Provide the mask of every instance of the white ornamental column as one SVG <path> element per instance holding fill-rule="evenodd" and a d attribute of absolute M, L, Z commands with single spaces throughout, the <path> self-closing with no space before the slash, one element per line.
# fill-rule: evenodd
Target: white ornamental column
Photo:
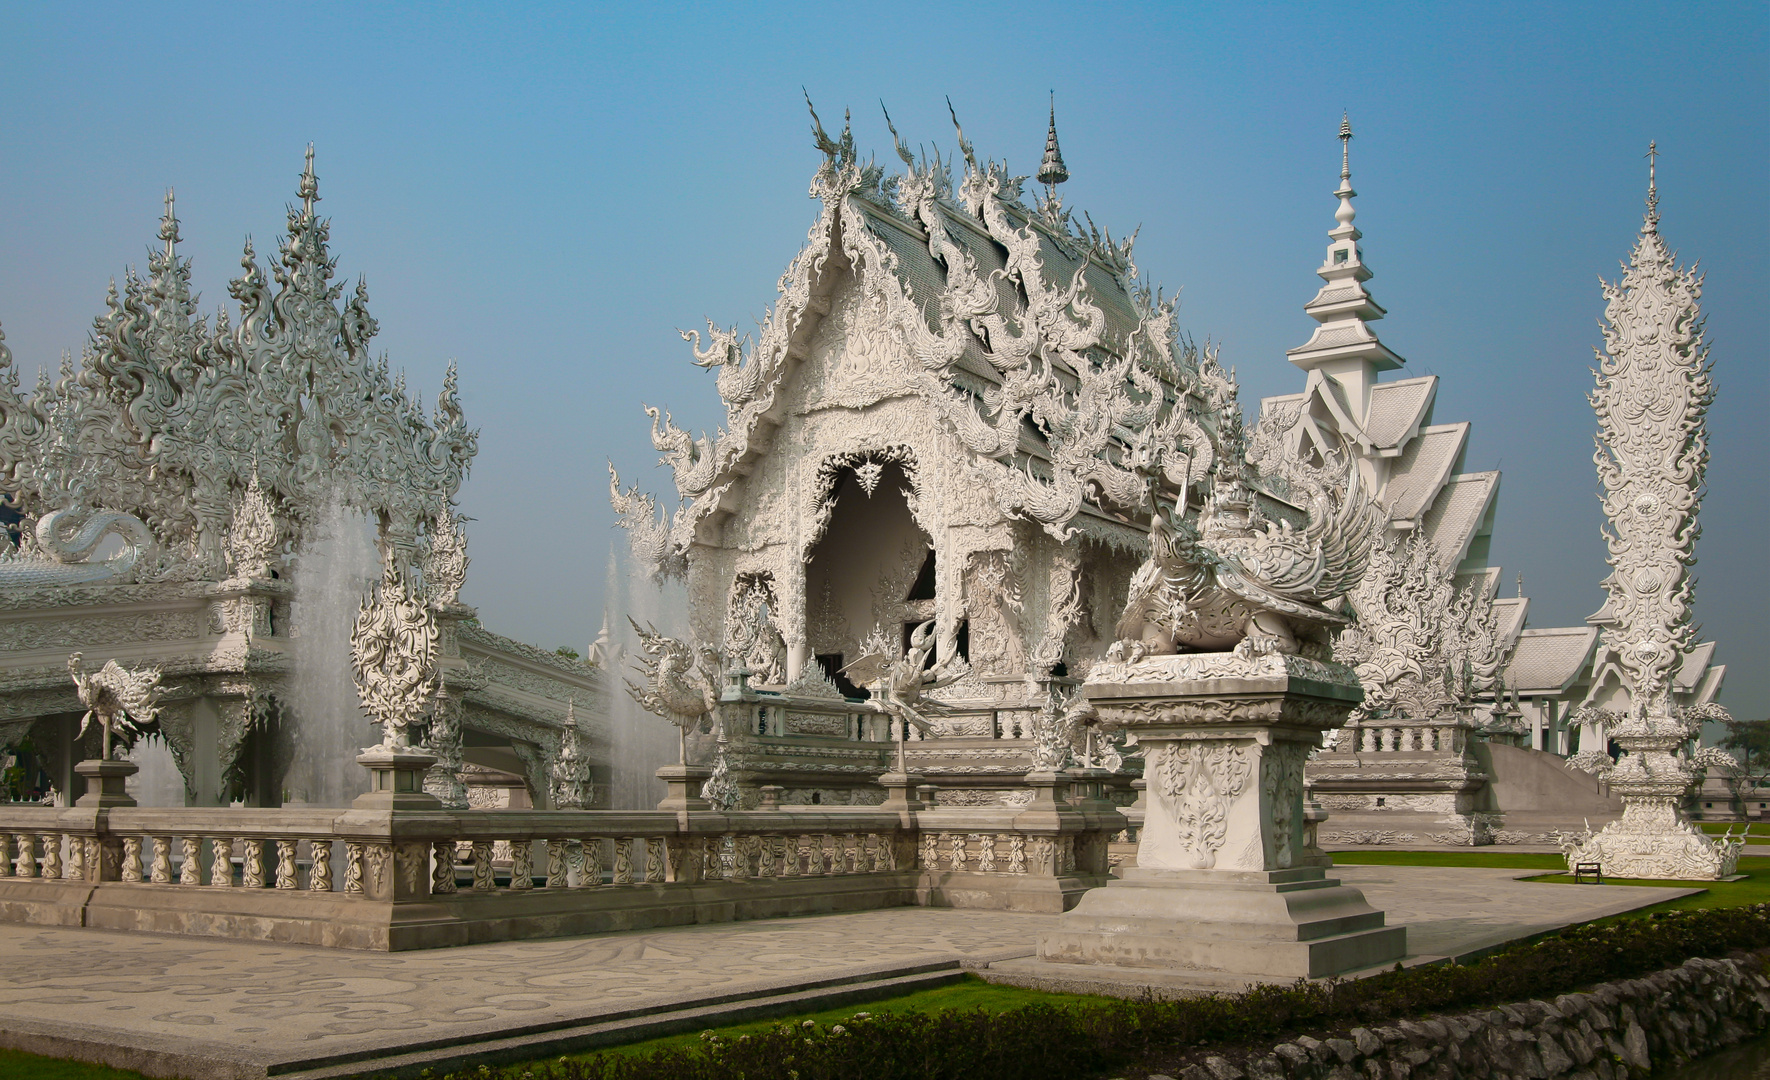
<path fill-rule="evenodd" d="M 1615 622 L 1604 631 L 1604 643 L 1617 658 L 1629 688 L 1629 711 L 1608 734 L 1624 751 L 1608 781 L 1624 802 L 1623 818 L 1566 845 L 1569 864 L 1600 863 L 1605 875 L 1622 878 L 1715 879 L 1734 873 L 1739 842 L 1710 840 L 1684 818 L 1678 804 L 1694 779 L 1679 752 L 1694 732 L 1670 700 L 1672 678 L 1695 639 L 1689 616 L 1694 582 L 1689 576 L 1707 456 L 1704 414 L 1714 398 L 1699 306 L 1700 278 L 1676 264 L 1659 233 L 1653 161 L 1657 149 L 1650 143 L 1650 181 L 1645 221 L 1620 283 L 1603 283 L 1606 307 L 1596 387 L 1590 398 L 1599 422 L 1595 460 L 1602 488 L 1611 575 L 1605 581 Z"/>

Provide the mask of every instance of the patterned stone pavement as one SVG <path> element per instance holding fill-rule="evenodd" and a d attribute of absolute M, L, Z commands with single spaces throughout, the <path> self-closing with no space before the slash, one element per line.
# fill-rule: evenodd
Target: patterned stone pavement
<path fill-rule="evenodd" d="M 80 929 L 0 925 L 0 1032 L 80 1032 L 86 1038 L 239 1064 L 210 1075 L 261 1075 L 265 1066 L 560 1026 L 638 1007 L 779 992 L 840 977 L 896 973 L 919 964 L 1031 953 L 1035 937 L 1055 916 L 941 909 L 898 909 L 389 954 Z M 1410 929 L 1410 954 L 1449 955 L 1681 894 L 1683 890 L 1525 883 L 1514 880 L 1522 871 L 1401 867 L 1341 867 L 1335 873 Z"/>

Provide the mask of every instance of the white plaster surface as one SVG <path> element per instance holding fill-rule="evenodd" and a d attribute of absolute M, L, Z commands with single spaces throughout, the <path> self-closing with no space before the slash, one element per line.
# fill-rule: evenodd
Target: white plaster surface
<path fill-rule="evenodd" d="M 426 1044 L 560 1026 L 638 1007 L 753 996 L 846 976 L 899 973 L 916 965 L 1032 954 L 1035 935 L 1056 925 L 1056 915 L 900 907 L 887 910 L 390 954 L 82 929 L 0 925 L 0 1031 L 78 1031 L 84 1038 L 250 1063 L 313 1061 L 371 1049 L 392 1053 Z M 1685 894 L 1690 890 L 1532 883 L 1514 880 L 1527 871 L 1401 867 L 1340 867 L 1334 874 L 1361 889 L 1392 925 L 1407 924 L 1412 954 L 1453 955 L 1545 929 Z"/>

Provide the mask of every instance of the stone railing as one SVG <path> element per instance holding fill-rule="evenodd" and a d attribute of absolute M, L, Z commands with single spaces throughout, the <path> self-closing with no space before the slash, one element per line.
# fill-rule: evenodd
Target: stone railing
<path fill-rule="evenodd" d="M 1470 728 L 1466 722 L 1452 719 L 1440 722 L 1411 721 L 1404 723 L 1390 724 L 1374 721 L 1348 724 L 1340 737 L 1345 751 L 1368 753 L 1411 752 L 1460 752 L 1465 748 Z"/>
<path fill-rule="evenodd" d="M 723 813 L 694 809 L 672 812 L 0 807 L 0 920 L 254 938 L 371 949 L 410 949 L 514 938 L 920 904 L 1059 912 L 1108 875 L 1108 844 L 1128 823 L 1112 806 L 1088 798 L 1070 806 L 1047 793 L 1041 806 L 936 810 L 882 807 L 794 807 Z"/>

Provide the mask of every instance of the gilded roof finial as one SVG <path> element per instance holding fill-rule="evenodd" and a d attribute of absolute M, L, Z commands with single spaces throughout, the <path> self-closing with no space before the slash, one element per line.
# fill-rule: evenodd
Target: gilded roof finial
<path fill-rule="evenodd" d="M 1658 197 L 1656 187 L 1656 164 L 1657 150 L 1656 141 L 1650 140 L 1649 151 L 1645 156 L 1649 162 L 1649 190 L 1646 198 L 1648 231 L 1656 231 L 1656 227 L 1659 217 L 1657 210 Z"/>
<path fill-rule="evenodd" d="M 1054 110 L 1054 91 L 1051 93 L 1050 118 L 1044 155 L 1036 179 L 1047 187 L 1048 197 L 1055 199 L 1055 186 L 1069 180 L 1069 174 L 1061 156 L 1055 125 Z"/>

